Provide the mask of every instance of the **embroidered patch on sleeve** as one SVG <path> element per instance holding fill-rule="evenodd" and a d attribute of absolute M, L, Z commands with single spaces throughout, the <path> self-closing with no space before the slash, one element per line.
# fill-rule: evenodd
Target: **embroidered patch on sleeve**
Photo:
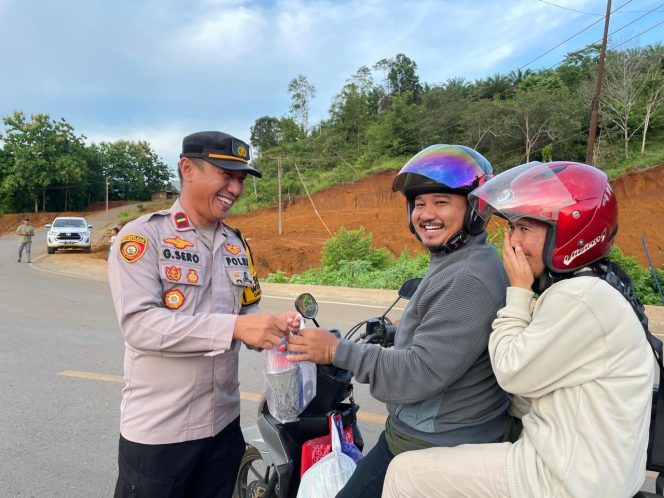
<path fill-rule="evenodd" d="M 142 236 L 134 234 L 129 234 L 124 236 L 120 240 L 120 253 L 123 259 L 128 263 L 132 263 L 138 260 L 145 254 L 148 244 L 148 242 L 146 238 Z"/>
<path fill-rule="evenodd" d="M 176 289 L 166 292 L 163 297 L 163 300 L 165 307 L 174 310 L 178 309 L 184 304 L 185 300 L 185 295 L 179 290 Z"/>

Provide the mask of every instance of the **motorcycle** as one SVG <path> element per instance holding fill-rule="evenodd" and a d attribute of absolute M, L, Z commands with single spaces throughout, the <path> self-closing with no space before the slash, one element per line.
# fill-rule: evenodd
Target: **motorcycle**
<path fill-rule="evenodd" d="M 295 498 L 300 482 L 301 447 L 306 441 L 329 434 L 328 416 L 332 412 L 340 413 L 343 426 L 350 428 L 355 445 L 362 451 L 364 443 L 355 417 L 360 406 L 354 402 L 351 372 L 329 365 L 318 365 L 316 395 L 305 409 L 295 420 L 283 423 L 270 414 L 265 397 L 259 402 L 257 425 L 242 429 L 246 447 L 240 466 L 233 494 L 234 498 Z M 358 323 L 345 334 L 344 338 L 356 342 L 376 344 L 386 347 L 393 346 L 396 328 L 386 315 L 400 299 L 411 299 L 422 279 L 416 278 L 405 281 L 398 291 L 398 297 L 380 317 L 368 319 Z M 312 320 L 317 327 L 318 304 L 312 294 L 302 294 L 295 299 L 296 310 L 305 318 Z M 339 330 L 330 331 L 341 338 Z M 364 325 L 364 332 L 359 331 Z"/>

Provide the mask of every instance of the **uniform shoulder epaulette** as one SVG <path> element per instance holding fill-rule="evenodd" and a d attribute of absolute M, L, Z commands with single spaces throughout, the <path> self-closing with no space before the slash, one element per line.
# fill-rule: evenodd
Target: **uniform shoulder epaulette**
<path fill-rule="evenodd" d="M 149 222 L 152 218 L 157 217 L 168 216 L 170 211 L 166 210 L 161 210 L 154 212 L 145 214 L 135 220 L 133 220 L 137 223 L 144 223 Z"/>

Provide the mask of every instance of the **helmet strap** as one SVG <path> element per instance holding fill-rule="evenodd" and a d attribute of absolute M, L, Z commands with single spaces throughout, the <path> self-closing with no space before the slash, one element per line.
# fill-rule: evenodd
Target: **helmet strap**
<path fill-rule="evenodd" d="M 432 248 L 428 248 L 429 252 L 433 254 L 446 253 L 446 254 L 451 253 L 457 250 L 463 246 L 467 242 L 468 238 L 468 233 L 463 229 L 458 232 L 449 238 L 445 244 Z"/>

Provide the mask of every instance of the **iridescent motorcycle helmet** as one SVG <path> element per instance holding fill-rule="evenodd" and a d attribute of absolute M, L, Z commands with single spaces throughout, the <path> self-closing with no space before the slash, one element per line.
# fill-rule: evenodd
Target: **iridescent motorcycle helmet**
<path fill-rule="evenodd" d="M 411 232 L 417 236 L 416 232 L 411 220 L 415 197 L 427 193 L 451 193 L 467 197 L 470 192 L 492 176 L 492 166 L 486 158 L 476 151 L 466 146 L 458 145 L 436 144 L 428 147 L 415 155 L 404 165 L 395 178 L 392 188 L 394 192 L 399 191 L 406 197 L 408 208 L 408 223 Z M 463 229 L 467 234 L 476 235 L 483 231 L 488 221 L 477 215 L 469 205 L 464 220 Z"/>

